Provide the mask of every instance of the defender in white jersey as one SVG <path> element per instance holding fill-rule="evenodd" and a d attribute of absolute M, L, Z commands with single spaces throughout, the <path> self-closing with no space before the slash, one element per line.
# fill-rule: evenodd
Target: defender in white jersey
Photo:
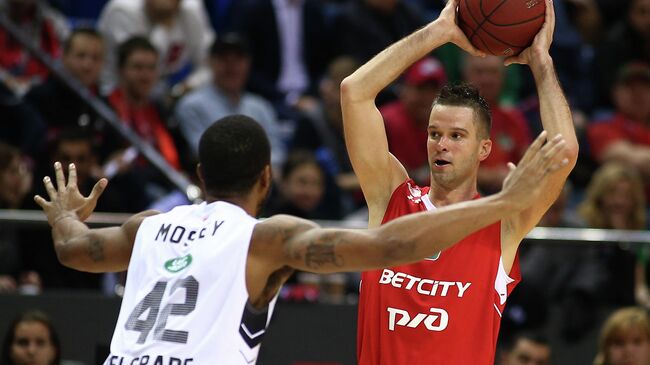
<path fill-rule="evenodd" d="M 372 230 L 323 229 L 311 222 L 290 216 L 275 216 L 261 222 L 254 218 L 265 200 L 271 184 L 270 151 L 268 140 L 259 124 L 245 116 L 230 116 L 216 122 L 204 132 L 200 142 L 198 173 L 203 185 L 206 203 L 178 207 L 165 214 L 148 211 L 133 216 L 120 227 L 89 229 L 83 222 L 92 212 L 108 181 L 101 179 L 88 197 L 83 197 L 76 187 L 76 168 L 70 164 L 67 184 L 61 163 L 55 163 L 56 189 L 48 176 L 43 179 L 50 201 L 36 195 L 35 200 L 44 209 L 51 227 L 56 252 L 62 264 L 78 270 L 93 272 L 128 271 L 125 293 L 106 365 L 141 365 L 254 364 L 280 287 L 295 269 L 322 273 L 373 269 L 416 261 L 448 247 L 468 234 L 527 207 L 542 194 L 540 180 L 546 179 L 568 162 L 557 160 L 564 148 L 562 137 L 554 138 L 544 145 L 545 132 L 533 143 L 517 168 L 513 168 L 502 192 L 493 196 L 403 217 Z"/>

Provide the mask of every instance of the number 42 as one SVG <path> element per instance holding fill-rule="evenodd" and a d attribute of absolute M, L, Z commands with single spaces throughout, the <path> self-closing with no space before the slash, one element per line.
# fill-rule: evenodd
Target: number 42
<path fill-rule="evenodd" d="M 182 331 L 165 329 L 169 315 L 178 316 L 185 316 L 191 313 L 195 309 L 198 297 L 199 282 L 192 276 L 177 280 L 173 283 L 169 292 L 170 297 L 178 288 L 186 288 L 185 303 L 168 303 L 160 313 L 160 308 L 164 293 L 167 287 L 168 281 L 158 281 L 153 288 L 136 306 L 130 315 L 125 325 L 126 330 L 141 332 L 136 343 L 143 345 L 152 329 L 154 329 L 154 340 L 185 344 L 187 343 L 188 335 L 188 331 Z M 139 319 L 142 314 L 149 309 L 149 312 L 145 320 Z"/>

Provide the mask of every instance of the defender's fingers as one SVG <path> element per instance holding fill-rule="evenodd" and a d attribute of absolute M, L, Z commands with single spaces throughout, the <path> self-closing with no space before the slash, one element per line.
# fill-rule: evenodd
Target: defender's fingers
<path fill-rule="evenodd" d="M 95 184 L 88 198 L 89 200 L 96 201 L 100 197 L 108 183 L 108 179 L 102 178 Z"/>
<path fill-rule="evenodd" d="M 69 188 L 76 187 L 77 181 L 77 174 L 76 167 L 74 163 L 70 163 L 69 166 L 68 186 Z"/>
<path fill-rule="evenodd" d="M 569 162 L 568 158 L 564 158 L 561 162 L 552 164 L 552 165 L 547 168 L 546 171 L 547 173 L 551 173 L 556 171 L 566 166 Z"/>
<path fill-rule="evenodd" d="M 528 148 L 518 164 L 526 163 L 530 160 L 534 158 L 534 157 L 538 152 L 541 148 L 546 139 L 547 133 L 544 129 L 538 136 Z"/>
<path fill-rule="evenodd" d="M 557 145 L 563 143 L 564 139 L 561 134 L 557 134 L 545 144 L 540 148 L 540 154 L 545 157 L 549 155 L 551 150 L 555 151 L 554 149 Z"/>
<path fill-rule="evenodd" d="M 513 163 L 508 161 L 507 166 L 510 172 L 515 170 L 516 169 L 516 165 Z"/>
<path fill-rule="evenodd" d="M 555 156 L 559 153 L 566 148 L 566 141 L 563 137 L 559 136 L 559 138 L 555 138 L 544 146 L 541 152 L 543 153 L 545 158 L 551 158 Z"/>
<path fill-rule="evenodd" d="M 39 195 L 35 195 L 34 197 L 34 201 L 42 208 L 45 209 L 49 207 L 49 202 L 43 198 Z"/>
<path fill-rule="evenodd" d="M 552 147 L 544 156 L 543 165 L 546 171 L 554 171 L 566 165 L 565 160 L 568 164 L 568 158 L 563 158 L 559 163 L 558 161 L 562 154 L 566 148 L 566 143 L 563 139 Z M 557 167 L 553 167 L 551 170 L 551 166 L 556 166 L 554 165 L 560 165 Z"/>
<path fill-rule="evenodd" d="M 65 182 L 65 178 L 62 167 L 61 163 L 57 161 L 54 165 L 57 187 L 59 191 L 63 191 L 64 190 L 66 185 Z"/>
<path fill-rule="evenodd" d="M 53 200 L 57 198 L 57 192 L 53 185 L 50 177 L 46 176 L 43 180 L 44 184 L 45 187 L 49 197 L 50 197 L 50 200 Z"/>

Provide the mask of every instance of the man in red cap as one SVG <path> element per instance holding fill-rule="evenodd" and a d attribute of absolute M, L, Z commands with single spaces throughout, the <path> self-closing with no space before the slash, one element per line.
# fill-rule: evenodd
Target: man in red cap
<path fill-rule="evenodd" d="M 433 101 L 437 97 L 442 86 L 446 83 L 447 79 L 444 68 L 439 61 L 431 57 L 426 57 L 414 64 L 406 71 L 399 90 L 399 99 L 382 107 L 380 111 L 384 119 L 390 152 L 403 163 L 409 174 L 419 185 L 428 185 L 430 171 L 428 163 L 426 142 L 427 138 L 427 127 L 429 123 L 429 114 Z"/>

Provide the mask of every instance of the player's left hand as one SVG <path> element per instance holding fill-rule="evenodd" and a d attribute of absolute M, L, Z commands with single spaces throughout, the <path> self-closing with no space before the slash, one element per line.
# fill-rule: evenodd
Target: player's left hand
<path fill-rule="evenodd" d="M 88 197 L 83 196 L 78 189 L 76 168 L 74 164 L 70 164 L 69 169 L 69 175 L 67 184 L 60 161 L 54 164 L 57 188 L 55 188 L 49 176 L 46 176 L 43 181 L 50 200 L 49 202 L 37 194 L 34 199 L 37 204 L 42 207 L 46 215 L 51 226 L 53 226 L 60 218 L 74 214 L 79 220 L 83 221 L 88 218 L 95 208 L 99 197 L 103 192 L 108 182 L 105 178 L 100 179 L 95 185 Z"/>
<path fill-rule="evenodd" d="M 454 44 L 471 55 L 477 57 L 485 57 L 486 54 L 472 45 L 458 25 L 458 16 L 457 11 L 459 4 L 459 0 L 448 0 L 447 3 L 434 23 L 438 24 L 443 31 L 445 40 Z"/>
<path fill-rule="evenodd" d="M 535 63 L 548 61 L 550 60 L 549 51 L 553 38 L 555 23 L 555 16 L 553 0 L 546 0 L 545 21 L 542 27 L 534 39 L 532 44 L 516 56 L 509 57 L 504 60 L 504 64 L 507 66 L 513 64 L 527 64 L 533 67 Z"/>

